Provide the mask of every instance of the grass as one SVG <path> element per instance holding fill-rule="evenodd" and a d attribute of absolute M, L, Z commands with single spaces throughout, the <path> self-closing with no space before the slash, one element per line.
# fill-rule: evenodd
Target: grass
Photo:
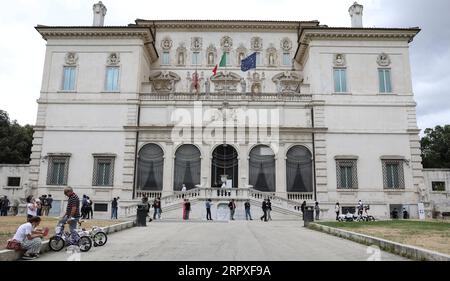
<path fill-rule="evenodd" d="M 10 216 L 6 217 L 0 217 L 0 250 L 6 248 L 7 240 L 13 237 L 18 227 L 22 224 L 26 222 L 26 218 L 22 216 Z M 89 229 L 94 226 L 104 227 L 113 225 L 122 222 L 118 220 L 110 221 L 112 220 L 85 220 L 85 222 L 81 224 L 83 228 Z M 55 227 L 59 219 L 51 217 L 41 217 L 41 222 L 38 228 L 48 227 L 50 231 L 48 236 L 44 239 L 47 239 L 52 236 L 55 232 Z M 65 228 L 69 227 L 66 224 Z"/>
<path fill-rule="evenodd" d="M 348 222 L 344 223 L 334 222 L 319 222 L 323 225 L 359 233 L 384 239 L 404 244 L 412 245 L 447 254 L 450 254 L 450 222 L 440 221 L 427 221 L 405 220 L 394 220 L 392 221 L 360 222 Z"/>

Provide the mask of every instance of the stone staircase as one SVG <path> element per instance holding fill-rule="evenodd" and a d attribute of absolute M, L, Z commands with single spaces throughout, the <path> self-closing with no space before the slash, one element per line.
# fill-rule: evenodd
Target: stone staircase
<path fill-rule="evenodd" d="M 283 216 L 301 219 L 302 214 L 300 208 L 303 201 L 305 201 L 309 204 L 313 203 L 313 197 L 311 193 L 296 193 L 294 197 L 297 200 L 291 200 L 284 197 L 278 196 L 274 193 L 261 192 L 251 188 L 235 188 L 231 189 L 223 188 L 200 188 L 200 187 L 183 192 L 176 191 L 172 194 L 167 196 L 161 197 L 163 217 L 172 216 L 181 218 L 181 212 L 183 205 L 184 199 L 189 199 L 192 209 L 191 218 L 200 218 L 204 217 L 203 210 L 205 201 L 211 199 L 216 207 L 220 204 L 227 204 L 231 199 L 235 200 L 237 207 L 237 212 L 244 209 L 243 205 L 246 200 L 249 200 L 252 207 L 252 212 L 261 212 L 261 207 L 263 200 L 267 198 L 271 200 L 272 206 L 272 214 L 276 213 L 278 217 Z M 137 206 L 141 200 L 136 200 L 124 206 L 120 206 L 119 216 L 124 217 L 136 217 Z M 158 192 L 145 194 L 149 199 L 151 204 L 153 199 L 161 196 L 159 191 Z M 294 196 L 285 196 L 291 198 Z"/>

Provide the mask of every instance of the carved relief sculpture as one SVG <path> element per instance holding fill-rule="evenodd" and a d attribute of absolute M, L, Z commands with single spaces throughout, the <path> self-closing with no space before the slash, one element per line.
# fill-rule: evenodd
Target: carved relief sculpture
<path fill-rule="evenodd" d="M 255 51 L 261 51 L 263 47 L 262 40 L 260 37 L 255 37 L 251 38 L 251 49 Z"/>
<path fill-rule="evenodd" d="M 220 42 L 223 51 L 227 52 L 231 51 L 233 45 L 233 41 L 232 41 L 231 37 L 227 36 L 223 36 Z"/>
<path fill-rule="evenodd" d="M 191 50 L 194 51 L 200 51 L 202 47 L 202 38 L 198 37 L 195 37 L 191 38 Z"/>
<path fill-rule="evenodd" d="M 334 65 L 340 67 L 344 67 L 346 65 L 345 56 L 342 54 L 337 54 L 335 55 L 334 56 L 334 60 L 333 58 L 334 64 Z"/>
<path fill-rule="evenodd" d="M 280 45 L 281 45 L 282 50 L 286 52 L 287 52 L 291 51 L 292 47 L 292 43 L 290 39 L 288 38 L 283 38 Z"/>
<path fill-rule="evenodd" d="M 275 84 L 277 89 L 277 93 L 300 93 L 300 86 L 303 81 L 303 79 L 299 74 L 289 71 L 285 71 L 287 72 L 280 73 L 276 75 L 272 78 L 272 80 Z"/>
<path fill-rule="evenodd" d="M 77 54 L 74 52 L 68 52 L 65 57 L 65 63 L 68 65 L 76 65 L 78 61 L 78 54 Z"/>
<path fill-rule="evenodd" d="M 247 51 L 247 50 L 243 44 L 240 44 L 238 48 L 236 49 L 237 59 L 237 65 L 239 66 L 241 65 L 241 61 L 245 58 Z"/>
<path fill-rule="evenodd" d="M 237 91 L 237 87 L 240 81 L 241 81 L 241 77 L 238 75 L 234 73 L 230 72 L 224 73 L 226 72 L 218 72 L 217 75 L 211 78 L 211 81 L 214 85 L 215 91 L 218 92 L 222 93 L 226 91 L 227 92 L 234 93 Z"/>
<path fill-rule="evenodd" d="M 152 87 L 153 91 L 157 93 L 171 93 L 175 92 L 176 88 L 176 83 L 180 81 L 181 80 L 179 76 L 175 73 L 173 72 L 162 71 L 158 71 L 150 75 L 150 80 Z"/>
<path fill-rule="evenodd" d="M 258 94 L 262 92 L 263 90 L 263 84 L 265 80 L 265 76 L 264 71 L 261 76 L 259 73 L 255 72 L 251 75 L 249 72 L 248 76 L 247 81 L 248 79 L 251 85 L 250 90 L 252 94 Z"/>
<path fill-rule="evenodd" d="M 165 51 L 169 51 L 171 49 L 172 45 L 173 44 L 171 39 L 169 37 L 165 37 L 161 42 L 161 48 Z"/>
<path fill-rule="evenodd" d="M 391 63 L 390 57 L 385 53 L 383 53 L 379 55 L 377 59 L 377 62 L 379 66 L 386 67 L 390 65 Z"/>
<path fill-rule="evenodd" d="M 107 60 L 107 64 L 113 66 L 118 65 L 120 62 L 120 57 L 118 53 L 112 53 L 108 56 Z"/>

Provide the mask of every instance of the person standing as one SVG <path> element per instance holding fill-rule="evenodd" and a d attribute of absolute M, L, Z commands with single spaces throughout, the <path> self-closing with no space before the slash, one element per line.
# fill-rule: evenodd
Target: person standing
<path fill-rule="evenodd" d="M 185 220 L 189 220 L 189 214 L 191 210 L 191 205 L 189 201 L 189 199 L 185 199 Z"/>
<path fill-rule="evenodd" d="M 52 208 L 53 199 L 51 194 L 48 194 L 47 198 L 48 204 L 48 210 L 46 215 L 48 216 L 50 211 Z"/>
<path fill-rule="evenodd" d="M 336 217 L 336 221 L 340 220 L 339 219 L 340 211 L 340 204 L 338 201 L 335 206 Z"/>
<path fill-rule="evenodd" d="M 1 200 L 0 211 L 0 215 L 3 216 L 7 216 L 8 210 L 10 206 L 10 202 L 8 198 L 6 197 L 8 196 L 4 196 L 2 202 Z"/>
<path fill-rule="evenodd" d="M 88 214 L 88 220 L 89 218 L 90 216 L 90 219 L 93 219 L 93 201 L 89 198 L 91 197 L 87 197 L 88 202 L 88 206 L 87 210 Z"/>
<path fill-rule="evenodd" d="M 211 215 L 211 210 L 212 200 L 210 199 L 208 199 L 205 204 L 206 210 L 206 219 L 208 220 L 212 220 Z"/>
<path fill-rule="evenodd" d="M 251 216 L 251 212 L 250 210 L 251 206 L 250 204 L 250 200 L 247 200 L 244 205 L 245 208 L 246 220 L 253 220 Z"/>
<path fill-rule="evenodd" d="M 306 201 L 304 201 L 301 205 L 301 210 L 303 218 L 304 221 L 305 210 L 306 208 Z"/>
<path fill-rule="evenodd" d="M 42 203 L 40 199 L 38 197 L 38 200 L 37 198 L 35 202 L 36 206 L 36 214 L 37 216 L 41 216 L 42 208 Z"/>
<path fill-rule="evenodd" d="M 161 201 L 159 197 L 157 197 L 154 203 L 155 215 L 156 213 L 155 220 L 157 215 L 159 221 L 161 218 L 162 209 L 161 206 Z"/>
<path fill-rule="evenodd" d="M 47 195 L 43 195 L 41 199 L 42 204 L 42 208 L 41 212 L 42 216 L 48 216 L 48 204 Z"/>
<path fill-rule="evenodd" d="M 261 222 L 264 219 L 265 222 L 267 222 L 267 203 L 265 199 L 262 203 L 262 206 L 263 216 L 261 216 Z"/>
<path fill-rule="evenodd" d="M 111 211 L 112 209 L 111 215 L 111 219 L 117 219 L 117 215 L 118 205 L 117 198 L 113 198 L 113 200 L 111 204 Z"/>
<path fill-rule="evenodd" d="M 230 220 L 235 220 L 234 217 L 236 206 L 235 201 L 234 203 L 234 199 L 233 199 L 229 202 L 228 206 L 230 210 Z"/>
<path fill-rule="evenodd" d="M 266 206 L 267 210 L 266 212 L 267 216 L 267 220 L 272 220 L 271 216 L 271 212 L 272 208 L 271 207 L 271 203 L 270 199 L 267 199 L 267 208 Z"/>
<path fill-rule="evenodd" d="M 82 219 L 86 219 L 87 215 L 87 208 L 88 204 L 87 197 L 84 193 L 83 195 L 81 205 L 81 213 Z"/>
<path fill-rule="evenodd" d="M 314 206 L 315 212 L 315 220 L 319 220 L 320 214 L 320 210 L 319 203 L 317 202 L 315 202 L 315 208 Z"/>
<path fill-rule="evenodd" d="M 32 195 L 31 195 L 26 198 L 27 205 L 27 221 L 28 221 L 33 217 L 37 216 L 37 207 L 34 199 Z"/>
<path fill-rule="evenodd" d="M 363 207 L 363 204 L 361 200 L 359 200 L 357 205 L 358 215 L 361 216 L 363 215 L 363 209 L 364 211 Z"/>
<path fill-rule="evenodd" d="M 77 237 L 75 229 L 76 231 L 77 222 L 79 221 L 80 217 L 80 201 L 78 196 L 74 193 L 72 188 L 67 186 L 64 190 L 64 195 L 68 197 L 68 202 L 65 214 L 64 215 L 60 220 L 59 223 L 65 225 L 63 224 L 67 223 L 69 224 L 70 234 L 75 233 L 74 237 Z"/>

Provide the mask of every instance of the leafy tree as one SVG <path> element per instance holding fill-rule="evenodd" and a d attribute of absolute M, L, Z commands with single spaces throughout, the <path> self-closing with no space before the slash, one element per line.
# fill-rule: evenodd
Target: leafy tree
<path fill-rule="evenodd" d="M 0 110 L 0 164 L 28 164 L 30 160 L 31 151 L 33 136 L 33 129 L 30 125 L 22 126 L 15 120 L 11 122 L 8 115 L 7 111 Z"/>
<path fill-rule="evenodd" d="M 421 143 L 422 157 L 423 161 L 422 163 L 424 168 L 450 168 L 450 125 L 442 126 L 438 126 L 433 129 L 425 129 L 425 137 L 422 138 Z"/>

